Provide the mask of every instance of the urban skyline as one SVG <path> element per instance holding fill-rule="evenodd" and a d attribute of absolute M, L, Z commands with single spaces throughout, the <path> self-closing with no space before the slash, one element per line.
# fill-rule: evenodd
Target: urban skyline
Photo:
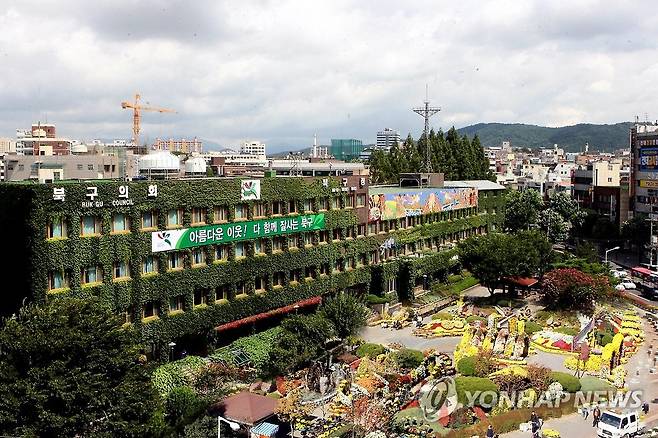
<path fill-rule="evenodd" d="M 275 150 L 310 145 L 314 132 L 321 138 L 358 138 L 369 144 L 377 131 L 387 126 L 417 136 L 423 128 L 409 108 L 422 104 L 428 83 L 431 103 L 444 109 L 432 126 L 445 129 L 480 122 L 521 122 L 552 126 L 582 122 L 609 123 L 633 119 L 636 114 L 652 116 L 643 96 L 655 92 L 655 32 L 647 15 L 613 2 L 582 2 L 567 9 L 532 1 L 519 5 L 494 2 L 483 6 L 470 1 L 437 9 L 430 2 L 404 6 L 378 3 L 371 7 L 349 2 L 309 7 L 301 3 L 239 5 L 230 3 L 185 5 L 146 2 L 137 6 L 124 2 L 91 6 L 72 0 L 55 5 L 12 4 L 0 17 L 5 31 L 0 38 L 0 56 L 13 68 L 6 72 L 0 94 L 4 104 L 0 132 L 10 136 L 16 128 L 38 120 L 54 122 L 71 138 L 130 138 L 130 114 L 120 109 L 120 102 L 140 91 L 145 102 L 177 110 L 177 114 L 145 114 L 142 133 L 151 139 L 175 136 L 196 137 L 228 146 L 247 138 L 259 139 Z M 36 24 L 48 38 L 37 37 L 30 31 Z M 48 70 L 32 68 L 35 59 L 49 66 Z"/>

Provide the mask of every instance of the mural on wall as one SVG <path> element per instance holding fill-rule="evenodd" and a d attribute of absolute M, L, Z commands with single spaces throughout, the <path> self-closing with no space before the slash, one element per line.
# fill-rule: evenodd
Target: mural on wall
<path fill-rule="evenodd" d="M 373 221 L 394 219 L 436 212 L 448 211 L 472 207 L 477 207 L 478 197 L 477 188 L 457 188 L 455 189 L 426 189 L 394 194 L 376 194 L 370 196 L 369 220 Z"/>

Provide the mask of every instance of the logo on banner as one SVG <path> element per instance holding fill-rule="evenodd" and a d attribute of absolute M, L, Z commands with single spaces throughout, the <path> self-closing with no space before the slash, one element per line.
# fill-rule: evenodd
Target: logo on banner
<path fill-rule="evenodd" d="M 256 200 L 260 200 L 261 197 L 260 180 L 241 180 L 241 201 Z"/>

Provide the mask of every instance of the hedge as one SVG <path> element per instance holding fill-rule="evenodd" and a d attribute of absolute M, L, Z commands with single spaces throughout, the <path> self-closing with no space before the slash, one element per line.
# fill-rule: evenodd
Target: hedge
<path fill-rule="evenodd" d="M 283 329 L 278 326 L 256 334 L 240 338 L 233 342 L 228 346 L 209 355 L 209 358 L 215 360 L 223 360 L 233 364 L 234 355 L 228 353 L 233 350 L 240 350 L 244 352 L 249 359 L 253 367 L 262 372 L 269 361 L 270 351 L 277 341 L 283 334 Z"/>
<path fill-rule="evenodd" d="M 358 347 L 356 351 L 356 355 L 360 358 L 367 356 L 371 358 L 374 358 L 381 354 L 385 353 L 387 351 L 385 347 L 379 344 L 371 343 L 365 343 Z"/>
<path fill-rule="evenodd" d="M 551 374 L 551 380 L 554 382 L 559 382 L 562 386 L 565 392 L 574 393 L 581 389 L 581 384 L 578 378 L 567 373 L 554 371 Z"/>
<path fill-rule="evenodd" d="M 460 359 L 457 364 L 457 370 L 461 375 L 466 376 L 475 376 L 475 365 L 477 358 L 474 356 L 467 356 Z"/>
<path fill-rule="evenodd" d="M 498 387 L 491 379 L 487 378 L 473 377 L 467 376 L 465 377 L 461 376 L 455 378 L 456 389 L 458 397 L 458 401 L 463 404 L 467 404 L 469 400 L 466 396 L 466 392 L 470 392 L 473 396 L 477 392 L 487 392 L 492 391 L 498 394 Z M 488 402 L 492 400 L 487 398 Z"/>
<path fill-rule="evenodd" d="M 152 382 L 154 387 L 163 398 L 166 398 L 170 392 L 176 388 L 186 387 L 191 385 L 196 372 L 197 372 L 207 364 L 206 360 L 197 356 L 188 356 L 183 359 L 172 362 L 166 363 L 155 369 L 151 377 Z"/>
<path fill-rule="evenodd" d="M 526 321 L 524 331 L 529 335 L 531 335 L 542 330 L 543 328 L 541 325 L 533 321 Z"/>
<path fill-rule="evenodd" d="M 584 392 L 603 391 L 610 391 L 614 389 L 612 385 L 606 381 L 592 376 L 585 376 L 580 379 L 581 388 L 580 386 L 580 391 Z"/>
<path fill-rule="evenodd" d="M 394 358 L 399 367 L 409 369 L 415 368 L 423 362 L 424 357 L 423 352 L 418 350 L 408 349 L 404 348 L 394 354 Z"/>

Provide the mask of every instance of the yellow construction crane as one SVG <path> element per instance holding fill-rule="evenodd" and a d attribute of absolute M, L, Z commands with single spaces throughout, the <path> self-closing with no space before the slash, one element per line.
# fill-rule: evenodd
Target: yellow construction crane
<path fill-rule="evenodd" d="M 137 146 L 139 146 L 140 120 L 141 117 L 140 112 L 143 111 L 153 111 L 161 113 L 176 113 L 176 111 L 170 109 L 153 107 L 140 105 L 140 101 L 141 95 L 136 93 L 134 102 L 127 102 L 125 101 L 120 104 L 124 110 L 128 108 L 133 109 L 133 143 Z"/>

